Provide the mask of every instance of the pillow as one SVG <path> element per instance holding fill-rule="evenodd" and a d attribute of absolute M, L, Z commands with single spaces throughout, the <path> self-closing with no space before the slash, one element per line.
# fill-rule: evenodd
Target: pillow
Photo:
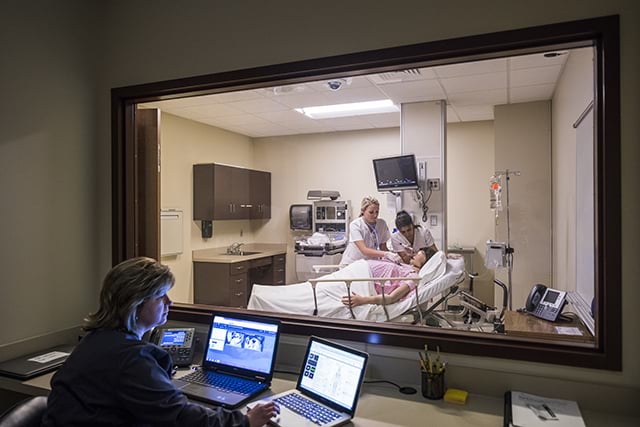
<path fill-rule="evenodd" d="M 420 270 L 418 274 L 422 279 L 420 283 L 426 283 L 431 281 L 441 276 L 445 272 L 446 268 L 446 256 L 443 251 L 438 251 L 426 262 Z"/>

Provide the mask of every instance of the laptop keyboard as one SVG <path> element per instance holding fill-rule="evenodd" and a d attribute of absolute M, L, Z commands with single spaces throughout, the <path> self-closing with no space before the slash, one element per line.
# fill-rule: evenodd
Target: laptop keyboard
<path fill-rule="evenodd" d="M 340 414 L 306 398 L 296 393 L 290 393 L 273 399 L 273 401 L 300 415 L 314 423 L 320 425 L 327 424 L 339 418 Z"/>
<path fill-rule="evenodd" d="M 215 388 L 224 391 L 230 391 L 248 395 L 260 390 L 266 388 L 265 384 L 237 377 L 207 371 L 197 370 L 180 379 L 185 381 L 199 384 Z"/>

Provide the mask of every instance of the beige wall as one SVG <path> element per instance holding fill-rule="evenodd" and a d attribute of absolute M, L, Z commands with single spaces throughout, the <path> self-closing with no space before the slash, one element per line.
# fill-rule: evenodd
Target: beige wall
<path fill-rule="evenodd" d="M 552 103 L 553 140 L 552 163 L 554 180 L 553 197 L 554 215 L 553 219 L 554 287 L 559 289 L 576 290 L 576 284 L 576 158 L 576 131 L 572 126 L 593 99 L 593 50 L 588 48 L 572 52 L 568 59 L 555 91 Z"/>
<path fill-rule="evenodd" d="M 226 246 L 235 241 L 253 241 L 251 226 L 249 220 L 214 221 L 213 238 L 205 239 L 201 237 L 200 221 L 193 221 L 193 178 L 192 168 L 195 163 L 222 163 L 249 168 L 253 167 L 253 144 L 250 138 L 200 123 L 163 113 L 161 117 L 161 207 L 179 209 L 183 210 L 183 253 L 175 256 L 162 257 L 162 262 L 170 266 L 176 277 L 176 284 L 170 293 L 170 297 L 177 302 L 193 302 L 192 250 L 205 248 Z"/>
<path fill-rule="evenodd" d="M 521 176 L 512 176 L 509 182 L 509 207 L 507 211 L 507 185 L 506 178 L 502 178 L 502 210 L 499 214 L 493 240 L 500 242 L 507 242 L 510 233 L 510 244 L 514 249 L 511 289 L 512 310 L 523 306 L 533 284 L 537 283 L 550 284 L 552 277 L 552 252 L 551 159 L 551 106 L 549 101 L 534 102 L 496 106 L 494 110 L 495 138 L 495 167 L 497 171 L 519 171 Z M 496 277 L 509 286 L 508 268 L 498 268 L 495 272 Z"/>
<path fill-rule="evenodd" d="M 5 0 L 0 18 L 0 49 L 12 55 L 1 55 L 0 79 L 4 84 L 0 148 L 3 165 L 0 187 L 3 215 L 1 267 L 3 278 L 0 312 L 8 313 L 0 333 L 1 359 L 11 353 L 3 347 L 18 340 L 32 340 L 53 330 L 61 330 L 78 324 L 83 315 L 95 308 L 99 281 L 111 265 L 111 88 L 369 50 L 615 14 L 621 14 L 621 144 L 622 312 L 624 325 L 635 325 L 640 289 L 636 283 L 640 273 L 640 263 L 636 262 L 640 211 L 640 168 L 636 167 L 640 152 L 640 106 L 638 70 L 640 66 L 640 6 L 636 0 L 613 0 L 602 2 L 538 0 L 530 3 L 499 1 L 492 7 L 473 0 L 450 2 L 408 1 L 401 7 L 375 7 L 363 0 L 299 7 L 299 1 L 253 2 L 249 14 L 245 2 L 215 2 L 194 0 L 188 8 L 169 0 L 90 2 L 65 0 L 57 2 Z M 556 390 L 556 384 L 574 381 L 561 395 L 568 397 L 594 395 L 604 408 L 635 403 L 640 383 L 640 340 L 634 326 L 623 327 L 623 372 L 614 372 L 465 356 L 451 357 L 451 369 L 469 367 L 467 382 L 480 392 L 489 386 L 502 390 L 516 386 L 532 390 Z M 502 371 L 502 380 L 474 381 L 473 374 L 493 378 Z M 26 168 L 40 155 L 48 159 L 27 173 Z M 23 141 L 39 136 L 48 142 L 31 146 Z M 403 350 L 388 349 L 388 357 L 399 357 Z M 411 369 L 416 365 L 407 359 L 399 365 Z M 54 211 L 60 220 L 47 224 Z"/>
<path fill-rule="evenodd" d="M 493 270 L 487 270 L 484 266 L 484 260 L 486 241 L 494 236 L 494 213 L 489 209 L 488 180 L 494 170 L 494 121 L 478 121 L 480 122 L 452 123 L 447 126 L 447 229 L 449 245 L 461 247 L 473 247 L 477 250 L 474 256 L 474 269 L 479 275 L 474 281 L 474 295 L 490 304 L 494 299 Z"/>
<path fill-rule="evenodd" d="M 106 242 L 102 240 L 98 219 L 102 214 L 100 205 L 105 201 L 96 189 L 97 181 L 107 178 L 97 173 L 95 106 L 95 76 L 87 38 L 76 35 L 91 32 L 91 8 L 81 1 L 70 1 L 67 8 L 51 2 L 16 6 L 11 2 L 3 2 L 0 23 L 0 83 L 4 101 L 0 107 L 0 295 L 0 360 L 15 354 L 9 346 L 35 337 L 62 334 L 76 337 L 77 331 L 66 334 L 67 329 L 75 327 L 95 304 L 100 276 L 98 266 L 108 260 L 99 255 Z M 35 351 L 27 341 L 17 351 Z M 45 339 L 45 344 L 56 344 Z"/>

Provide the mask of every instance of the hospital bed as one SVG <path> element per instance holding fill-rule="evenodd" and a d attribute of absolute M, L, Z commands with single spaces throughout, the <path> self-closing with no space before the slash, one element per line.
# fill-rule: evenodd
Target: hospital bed
<path fill-rule="evenodd" d="M 449 291 L 464 279 L 464 261 L 460 259 L 447 259 L 443 252 L 439 252 L 428 261 L 415 278 L 371 278 L 369 267 L 365 260 L 359 260 L 333 273 L 306 282 L 282 286 L 273 286 L 254 284 L 248 304 L 249 309 L 274 312 L 320 316 L 334 318 L 366 320 L 380 322 L 389 321 L 416 310 L 422 317 L 423 310 L 433 298 Z M 340 298 L 353 292 L 362 295 L 377 295 L 374 285 L 374 281 L 381 284 L 390 280 L 413 280 L 419 282 L 414 291 L 401 300 L 392 304 L 368 305 L 350 307 L 343 305 Z"/>

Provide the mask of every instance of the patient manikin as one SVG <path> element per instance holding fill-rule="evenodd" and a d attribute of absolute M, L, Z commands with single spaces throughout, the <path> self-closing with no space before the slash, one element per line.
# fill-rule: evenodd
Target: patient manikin
<path fill-rule="evenodd" d="M 455 284 L 464 270 L 464 260 L 448 260 L 443 251 L 437 251 L 422 267 L 418 273 L 413 265 L 405 265 L 406 272 L 403 276 L 399 271 L 392 271 L 382 276 L 386 279 L 379 279 L 372 273 L 368 260 L 358 260 L 336 271 L 319 278 L 315 285 L 308 281 L 280 286 L 253 284 L 247 308 L 254 310 L 305 315 L 314 315 L 322 317 L 341 319 L 353 319 L 375 321 L 388 321 L 397 317 L 421 302 L 426 302 Z M 401 277 L 400 283 L 415 277 L 419 283 L 412 293 L 413 284 L 398 283 L 400 290 L 392 297 L 399 299 L 393 303 L 388 301 L 391 283 L 386 283 L 390 277 Z M 343 301 L 348 292 L 359 295 L 378 297 L 369 301 L 360 301 L 356 296 L 354 302 L 363 304 L 356 306 L 346 305 Z M 375 282 L 384 282 L 384 300 L 382 304 L 377 303 L 381 298 L 381 285 L 377 288 Z M 424 262 L 417 257 L 413 264 L 417 267 Z M 405 290 L 414 295 L 406 297 Z"/>
<path fill-rule="evenodd" d="M 436 252 L 430 248 L 420 248 L 410 260 L 410 264 L 397 264 L 392 262 L 381 260 L 367 260 L 372 276 L 377 278 L 384 277 L 416 277 L 422 267 Z M 416 282 L 412 280 L 386 281 L 384 284 L 384 300 L 386 304 L 392 304 L 408 296 L 416 287 Z M 383 304 L 382 296 L 383 288 L 377 280 L 374 284 L 377 295 L 362 295 L 352 292 L 350 298 L 346 294 L 341 300 L 344 305 L 352 307 L 367 304 Z"/>

